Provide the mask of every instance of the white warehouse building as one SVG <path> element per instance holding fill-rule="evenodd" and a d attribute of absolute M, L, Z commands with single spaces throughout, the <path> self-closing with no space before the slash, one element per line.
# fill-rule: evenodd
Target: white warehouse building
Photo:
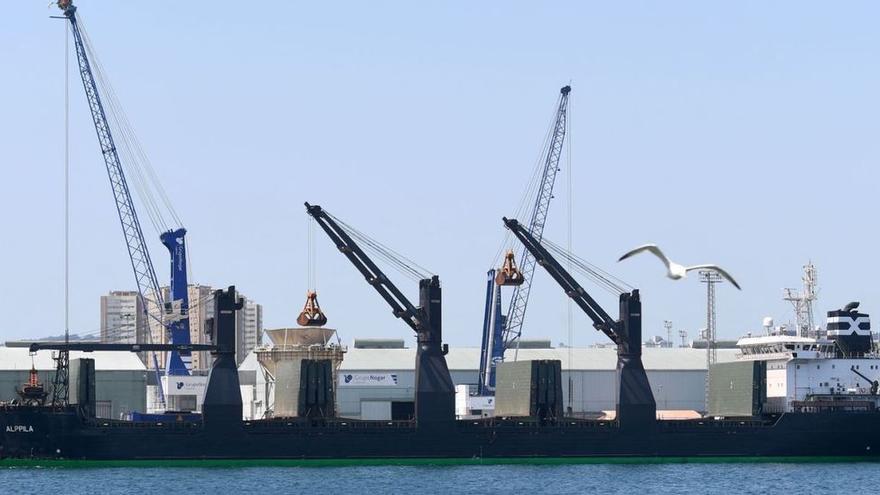
<path fill-rule="evenodd" d="M 407 419 L 413 412 L 415 374 L 414 369 L 416 349 L 399 347 L 395 348 L 373 348 L 356 344 L 348 348 L 337 374 L 337 414 L 342 417 L 366 419 Z M 518 360 L 552 359 L 561 361 L 564 403 L 569 404 L 569 376 L 573 379 L 571 408 L 573 415 L 587 415 L 615 409 L 617 391 L 616 380 L 616 348 L 540 348 L 542 349 L 519 349 Z M 644 348 L 643 360 L 659 411 L 704 411 L 706 398 L 706 350 L 690 348 Z M 451 348 L 446 358 L 454 385 L 477 385 L 479 373 L 480 350 L 476 348 Z M 265 404 L 265 408 L 251 408 L 251 417 L 259 417 L 265 409 L 273 409 L 273 385 L 254 375 L 259 384 L 251 400 Z M 717 362 L 734 361 L 738 349 L 718 349 Z M 240 370 L 255 368 L 255 375 L 261 375 L 257 361 L 250 355 Z"/>
<path fill-rule="evenodd" d="M 348 348 L 337 375 L 337 414 L 342 417 L 369 419 L 406 419 L 413 414 L 415 348 L 364 348 L 355 346 Z M 568 379 L 572 378 L 572 414 L 585 415 L 614 409 L 616 400 L 616 350 L 612 348 L 520 349 L 518 360 L 552 359 L 561 361 L 564 402 L 569 405 Z M 682 348 L 644 348 L 643 359 L 659 411 L 705 410 L 706 349 Z M 129 412 L 148 410 L 147 391 L 148 372 L 135 354 L 127 353 L 97 352 L 81 355 L 95 359 L 99 416 L 117 418 Z M 258 363 L 255 352 L 250 352 L 240 365 L 239 372 L 245 419 L 263 418 L 273 409 L 275 384 Z M 15 398 L 14 388 L 25 382 L 32 362 L 26 348 L 0 347 L 0 401 Z M 475 385 L 478 381 L 479 348 L 451 348 L 446 358 L 454 385 Z M 41 352 L 32 358 L 42 381 L 50 389 L 54 367 L 50 352 Z M 718 349 L 718 362 L 732 362 L 739 351 L 735 349 Z M 80 357 L 80 353 L 71 353 L 71 358 Z"/>
<path fill-rule="evenodd" d="M 135 353 L 101 351 L 88 353 L 76 351 L 70 351 L 70 361 L 82 358 L 94 359 L 95 365 L 96 414 L 100 418 L 121 419 L 133 411 L 143 412 L 146 407 L 146 395 L 148 372 L 144 365 Z M 47 392 L 51 394 L 56 365 L 52 351 L 40 351 L 31 356 L 28 348 L 0 346 L 0 402 L 8 402 L 17 398 L 16 388 L 20 388 L 28 380 L 32 367 L 37 370 L 39 378 Z"/>

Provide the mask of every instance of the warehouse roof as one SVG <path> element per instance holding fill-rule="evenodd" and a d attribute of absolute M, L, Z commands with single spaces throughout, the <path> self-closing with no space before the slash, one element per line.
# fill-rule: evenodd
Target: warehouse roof
<path fill-rule="evenodd" d="M 562 361 L 562 369 L 591 370 L 616 370 L 617 359 L 616 348 L 557 348 L 555 349 L 521 349 L 518 354 L 518 360 L 553 359 Z M 413 370 L 416 350 L 412 348 L 402 349 L 365 349 L 349 348 L 342 362 L 341 369 L 350 371 L 367 370 Z M 706 349 L 678 348 L 644 348 L 643 353 L 643 364 L 647 370 L 706 370 Z M 478 368 L 480 360 L 480 348 L 450 348 L 449 353 L 446 357 L 449 369 L 453 371 L 473 371 Z M 718 349 L 717 354 L 717 362 L 732 362 L 740 350 L 734 349 Z"/>
<path fill-rule="evenodd" d="M 0 346 L 0 370 L 30 370 L 33 365 L 38 371 L 55 370 L 55 362 L 52 358 L 53 351 L 42 351 L 35 353 L 32 360 L 28 348 L 8 347 Z M 70 360 L 82 357 L 95 359 L 95 370 L 146 370 L 145 366 L 135 353 L 124 352 L 99 351 L 87 353 L 73 350 L 70 354 Z"/>
<path fill-rule="evenodd" d="M 415 348 L 395 349 L 362 349 L 349 347 L 341 365 L 341 370 L 354 371 L 393 371 L 414 369 L 415 355 Z M 647 370 L 704 370 L 706 366 L 706 349 L 680 348 L 644 348 L 643 353 L 643 364 Z M 616 366 L 616 348 L 571 348 L 571 369 L 582 370 L 614 370 Z M 451 348 L 446 358 L 451 371 L 477 371 L 481 351 L 477 348 Z M 519 360 L 536 359 L 560 359 L 563 370 L 569 369 L 568 348 L 554 349 L 521 349 L 518 356 Z M 238 370 L 258 370 L 260 366 L 255 351 L 251 351 L 241 363 Z M 718 362 L 732 362 L 739 351 L 735 349 L 718 349 L 717 354 Z M 0 359 L 4 359 L 1 353 Z"/>

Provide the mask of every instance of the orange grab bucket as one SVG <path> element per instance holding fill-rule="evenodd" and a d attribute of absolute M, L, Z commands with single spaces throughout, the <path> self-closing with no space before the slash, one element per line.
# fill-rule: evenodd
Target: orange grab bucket
<path fill-rule="evenodd" d="M 317 294 L 313 291 L 309 291 L 307 294 L 307 299 L 303 311 L 298 315 L 297 322 L 300 326 L 307 327 L 311 327 L 322 326 L 326 324 L 328 320 L 322 311 L 317 300 Z"/>
<path fill-rule="evenodd" d="M 512 250 L 507 252 L 502 266 L 497 272 L 495 281 L 498 286 L 518 286 L 524 284 L 524 277 L 517 267 L 515 261 L 515 256 Z"/>

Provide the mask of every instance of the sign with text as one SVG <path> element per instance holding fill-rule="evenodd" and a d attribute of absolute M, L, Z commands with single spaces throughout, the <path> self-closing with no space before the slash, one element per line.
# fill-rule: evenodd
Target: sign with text
<path fill-rule="evenodd" d="M 397 374 L 387 373 L 340 373 L 338 379 L 338 386 L 398 386 L 398 381 Z"/>
<path fill-rule="evenodd" d="M 207 376 L 178 376 L 172 375 L 170 376 L 163 376 L 162 379 L 165 394 L 169 396 L 177 396 L 182 395 L 186 396 L 191 395 L 203 398 L 207 383 Z"/>

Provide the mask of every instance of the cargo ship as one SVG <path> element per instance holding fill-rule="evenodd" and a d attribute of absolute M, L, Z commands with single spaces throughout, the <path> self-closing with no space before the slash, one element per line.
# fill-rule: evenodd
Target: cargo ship
<path fill-rule="evenodd" d="M 235 314 L 243 307 L 233 287 L 214 293 L 214 315 L 205 327 L 212 344 L 168 344 L 32 343 L 31 352 L 57 351 L 57 367 L 51 401 L 34 373 L 15 403 L 0 404 L 0 459 L 85 460 L 461 459 L 770 457 L 879 459 L 880 417 L 877 392 L 880 366 L 871 337 L 869 317 L 851 305 L 829 315 L 828 333 L 822 340 L 767 336 L 742 340 L 743 359 L 732 367 L 720 368 L 710 389 L 716 392 L 707 417 L 690 420 L 658 420 L 656 403 L 642 361 L 641 301 L 638 289 L 619 294 L 619 316 L 613 319 L 522 224 L 512 218 L 503 222 L 535 260 L 617 348 L 617 401 L 614 419 L 569 418 L 564 411 L 559 361 L 530 362 L 519 386 L 500 375 L 496 411 L 508 399 L 519 405 L 515 412 L 482 419 L 456 420 L 454 387 L 445 358 L 448 348 L 442 339 L 441 288 L 438 276 L 420 279 L 418 305 L 410 302 L 353 239 L 364 237 L 316 205 L 306 204 L 307 212 L 399 318 L 415 332 L 417 339 L 414 414 L 410 420 L 372 421 L 338 417 L 335 412 L 333 367 L 330 359 L 304 359 L 301 364 L 297 416 L 243 421 L 235 342 Z M 69 363 L 70 350 L 136 352 L 212 352 L 213 359 L 200 415 L 166 414 L 161 417 L 134 416 L 134 420 L 103 419 L 96 414 L 94 360 L 83 359 Z M 142 298 L 148 277 L 156 295 L 160 293 L 106 116 L 71 0 L 56 2 L 70 24 L 82 79 Z M 564 131 L 565 104 L 570 87 L 563 87 L 546 171 L 555 177 Z M 511 266 L 500 275 L 512 283 L 522 283 Z M 540 196 L 550 200 L 551 185 Z M 627 227 L 633 220 L 621 217 Z"/>
<path fill-rule="evenodd" d="M 558 362 L 533 362 L 529 387 L 518 387 L 528 404 L 528 415 L 457 420 L 454 413 L 454 389 L 444 357 L 449 348 L 442 342 L 440 281 L 436 276 L 419 281 L 419 305 L 409 302 L 338 223 L 320 207 L 307 204 L 308 212 L 400 317 L 417 335 L 415 415 L 411 420 L 373 421 L 335 417 L 330 361 L 304 360 L 300 388 L 300 416 L 243 421 L 235 351 L 234 321 L 241 304 L 233 287 L 215 293 L 214 315 L 207 327 L 213 359 L 200 420 L 184 417 L 168 422 L 108 420 L 95 417 L 94 384 L 86 366 L 78 366 L 75 399 L 64 405 L 36 405 L 32 402 L 0 406 L 0 457 L 24 459 L 119 460 L 365 459 L 714 458 L 837 458 L 873 460 L 880 458 L 880 399 L 877 394 L 880 362 L 874 351 L 869 316 L 852 304 L 828 314 L 828 334 L 820 339 L 789 336 L 752 337 L 740 340 L 741 358 L 716 374 L 728 383 L 712 387 L 737 391 L 711 407 L 707 417 L 689 420 L 657 420 L 656 405 L 641 359 L 641 303 L 638 289 L 620 295 L 620 317 L 613 320 L 518 221 L 505 219 L 505 224 L 578 305 L 594 320 L 594 326 L 617 345 L 618 400 L 614 419 L 580 419 L 565 417 Z M 110 344 L 34 343 L 31 350 L 106 350 Z M 144 346 L 130 345 L 128 351 L 142 351 Z"/>

